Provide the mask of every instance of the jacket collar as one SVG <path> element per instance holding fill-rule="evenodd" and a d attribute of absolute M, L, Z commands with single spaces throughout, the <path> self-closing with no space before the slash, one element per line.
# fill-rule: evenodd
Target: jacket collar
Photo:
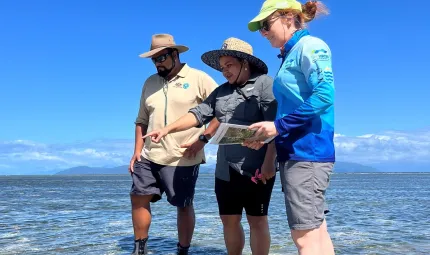
<path fill-rule="evenodd" d="M 281 49 L 281 54 L 278 55 L 278 58 L 284 58 L 289 52 L 297 43 L 301 38 L 305 36 L 310 35 L 307 29 L 303 29 L 301 30 L 297 30 L 293 35 L 284 45 Z"/>

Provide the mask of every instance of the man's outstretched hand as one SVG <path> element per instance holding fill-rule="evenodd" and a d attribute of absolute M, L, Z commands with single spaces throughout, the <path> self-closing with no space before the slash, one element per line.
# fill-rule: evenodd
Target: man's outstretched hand
<path fill-rule="evenodd" d="M 149 132 L 141 138 L 144 139 L 148 137 L 151 137 L 151 141 L 157 143 L 159 143 L 161 139 L 167 135 L 168 134 L 167 130 L 163 129 L 160 129 Z"/>

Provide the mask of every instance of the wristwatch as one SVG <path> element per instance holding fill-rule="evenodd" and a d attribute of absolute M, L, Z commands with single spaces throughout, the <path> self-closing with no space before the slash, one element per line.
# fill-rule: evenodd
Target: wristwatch
<path fill-rule="evenodd" d="M 209 141 L 205 135 L 203 134 L 199 136 L 198 140 L 204 142 L 204 143 L 208 143 Z"/>

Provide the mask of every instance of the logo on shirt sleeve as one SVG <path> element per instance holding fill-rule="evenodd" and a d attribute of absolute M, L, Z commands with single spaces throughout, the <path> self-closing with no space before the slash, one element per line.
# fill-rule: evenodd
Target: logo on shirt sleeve
<path fill-rule="evenodd" d="M 190 83 L 184 83 L 182 87 L 185 89 L 188 89 L 190 85 L 188 84 Z"/>
<path fill-rule="evenodd" d="M 324 53 L 325 54 L 328 52 L 324 49 L 321 49 L 317 50 L 313 50 L 312 53 L 315 54 Z"/>
<path fill-rule="evenodd" d="M 331 83 L 333 82 L 333 74 L 332 69 L 328 66 L 324 67 L 326 68 L 319 68 L 317 69 L 318 77 L 319 82 L 325 81 Z"/>
<path fill-rule="evenodd" d="M 312 58 L 313 62 L 320 61 L 330 61 L 330 55 L 329 55 L 327 50 L 323 49 L 314 49 L 316 50 L 312 50 Z"/>

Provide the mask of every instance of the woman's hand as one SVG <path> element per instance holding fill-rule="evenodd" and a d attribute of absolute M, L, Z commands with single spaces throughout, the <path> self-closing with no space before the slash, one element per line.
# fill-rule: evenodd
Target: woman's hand
<path fill-rule="evenodd" d="M 247 147 L 255 150 L 259 150 L 260 148 L 264 146 L 265 143 L 262 141 L 244 141 L 242 144 L 242 146 L 246 146 Z"/>
<path fill-rule="evenodd" d="M 268 138 L 269 137 L 277 136 L 279 134 L 276 129 L 274 122 L 264 121 L 265 122 L 261 122 L 255 123 L 249 126 L 248 129 L 253 130 L 257 130 L 255 134 L 254 133 L 254 137 L 257 137 L 264 136 Z"/>
<path fill-rule="evenodd" d="M 266 181 L 269 180 L 275 176 L 276 172 L 276 170 L 274 162 L 270 162 L 270 163 L 265 160 L 261 168 L 262 169 L 261 174 L 261 180 L 265 185 L 266 183 Z"/>
<path fill-rule="evenodd" d="M 142 139 L 144 139 L 148 137 L 151 137 L 152 142 L 159 143 L 159 142 L 162 138 L 168 134 L 168 132 L 167 130 L 163 128 L 164 129 L 160 129 L 152 131 L 143 136 Z"/>

